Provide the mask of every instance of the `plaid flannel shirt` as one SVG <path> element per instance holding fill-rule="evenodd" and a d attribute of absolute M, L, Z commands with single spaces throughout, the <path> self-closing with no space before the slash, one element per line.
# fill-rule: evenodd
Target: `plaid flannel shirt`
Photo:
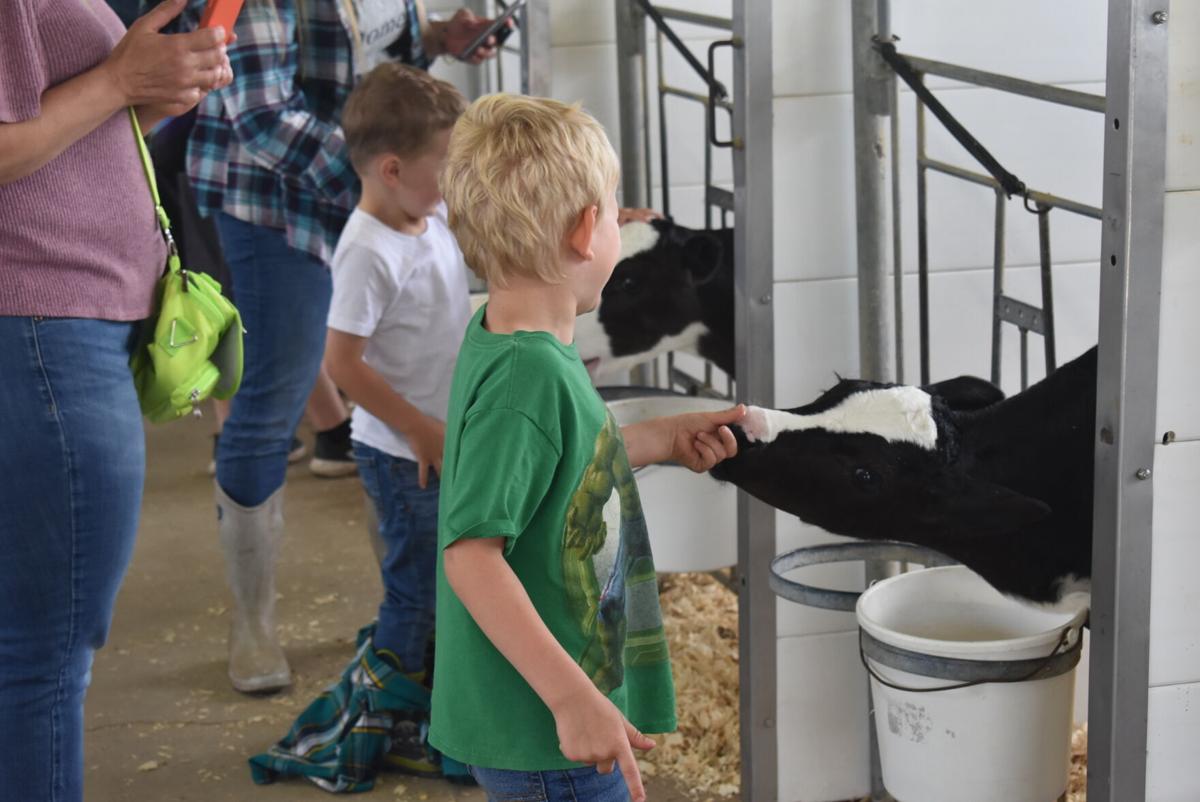
<path fill-rule="evenodd" d="M 430 690 L 407 677 L 375 652 L 372 641 L 375 625 L 371 624 L 358 632 L 356 654 L 344 670 L 340 679 L 328 687 L 300 714 L 284 737 L 266 751 L 249 759 L 252 778 L 256 784 L 265 785 L 287 777 L 305 777 L 324 790 L 336 793 L 371 791 L 390 745 L 397 714 L 410 719 L 415 715 L 427 717 L 430 705 Z M 426 744 L 429 755 L 440 763 L 443 776 L 454 781 L 465 781 L 469 776 L 466 766 L 444 755 L 439 755 Z"/>
<path fill-rule="evenodd" d="M 235 78 L 228 88 L 209 94 L 200 104 L 188 146 L 187 169 L 201 214 L 208 216 L 221 210 L 245 222 L 286 230 L 289 244 L 329 264 L 341 231 L 358 197 L 358 180 L 351 166 L 339 120 L 355 79 L 350 35 L 340 13 L 340 0 L 305 0 L 304 14 L 297 15 L 297 0 L 273 0 L 245 4 L 235 29 L 239 39 L 228 51 Z M 426 69 L 430 63 L 422 48 L 415 0 L 395 0 L 407 6 L 409 27 L 387 52 L 400 61 Z M 191 0 L 188 20 L 194 25 L 206 0 Z"/>

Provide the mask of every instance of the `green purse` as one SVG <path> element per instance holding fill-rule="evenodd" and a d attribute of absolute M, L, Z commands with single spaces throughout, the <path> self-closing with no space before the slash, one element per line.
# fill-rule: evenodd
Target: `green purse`
<path fill-rule="evenodd" d="M 130 364 L 143 416 L 154 422 L 167 422 L 194 412 L 199 415 L 198 404 L 210 396 L 225 400 L 232 397 L 239 387 L 243 371 L 242 323 L 237 309 L 221 292 L 220 284 L 207 274 L 188 271 L 182 267 L 177 247 L 170 230 L 170 222 L 161 203 L 152 163 L 134 110 L 130 107 L 129 113 L 160 228 L 168 246 L 168 258 L 165 272 L 156 285 L 156 311 L 143 322 L 138 344 L 131 358 Z"/>

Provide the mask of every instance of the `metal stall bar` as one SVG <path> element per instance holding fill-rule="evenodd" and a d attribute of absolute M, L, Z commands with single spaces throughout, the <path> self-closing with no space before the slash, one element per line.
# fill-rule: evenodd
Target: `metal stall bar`
<path fill-rule="evenodd" d="M 649 179 L 650 173 L 646 93 L 645 15 L 640 7 L 630 2 L 616 2 L 615 6 L 618 59 L 618 92 L 622 178 L 622 204 L 628 207 L 647 207 L 651 205 Z"/>
<path fill-rule="evenodd" d="M 857 253 L 858 271 L 860 375 L 866 380 L 894 381 L 892 309 L 888 296 L 893 254 L 889 203 L 891 195 L 888 190 L 891 133 L 890 124 L 893 74 L 874 49 L 875 37 L 886 38 L 891 34 L 879 26 L 887 23 L 887 3 L 876 0 L 853 0 L 852 15 L 854 105 L 856 216 L 859 239 Z"/>
<path fill-rule="evenodd" d="M 1106 101 L 1104 96 L 1067 89 L 949 63 L 914 56 L 905 54 L 906 59 L 920 72 L 929 75 L 936 75 L 983 87 L 995 89 L 1009 93 L 1104 114 Z"/>
<path fill-rule="evenodd" d="M 774 407 L 775 371 L 773 292 L 773 121 L 772 0 L 733 0 L 733 93 L 736 100 L 733 117 L 735 201 L 737 223 L 734 234 L 735 268 L 736 368 L 739 396 L 747 403 Z M 739 491 L 738 511 L 740 707 L 742 771 L 741 798 L 747 802 L 776 802 L 778 795 L 776 601 L 770 586 L 770 562 L 775 555 L 776 514 L 774 509 Z"/>
<path fill-rule="evenodd" d="M 1153 495 L 1152 476 L 1156 431 L 1159 325 L 1163 239 L 1167 97 L 1167 0 L 1110 0 L 1108 22 L 1107 103 L 1104 166 L 1099 358 L 1098 366 L 1096 472 L 1092 584 L 1088 799 L 1092 802 L 1144 802 L 1146 795 L 1150 598 Z"/>
<path fill-rule="evenodd" d="M 550 94 L 551 44 L 549 20 L 550 0 L 530 0 L 519 16 L 519 45 L 514 46 L 512 37 L 502 44 L 495 59 L 479 68 L 467 71 L 467 92 L 471 100 L 492 92 L 505 91 L 504 53 L 518 56 L 521 66 L 521 93 L 545 96 Z M 491 18 L 506 10 L 509 4 L 503 0 L 463 0 L 466 7 L 479 16 Z"/>
<path fill-rule="evenodd" d="M 544 97 L 551 95 L 552 71 L 552 49 L 550 19 L 550 0 L 530 0 L 521 12 L 522 20 L 521 41 L 521 91 L 525 94 Z"/>
<path fill-rule="evenodd" d="M 894 177 L 893 166 L 897 131 L 894 125 L 895 76 L 875 49 L 875 41 L 891 41 L 889 0 L 855 0 L 851 6 L 856 200 L 859 356 L 860 374 L 864 379 L 885 382 L 897 380 L 894 351 L 902 347 L 901 334 L 894 324 L 897 305 L 889 296 L 897 287 L 888 277 L 899 273 L 895 262 L 898 244 L 892 227 L 896 224 L 895 210 L 889 206 L 896 194 L 888 188 L 889 179 Z M 883 783 L 874 715 L 868 715 L 871 800 L 888 799 Z M 864 566 L 867 586 L 892 574 L 891 563 L 869 559 Z M 871 695 L 869 680 L 865 691 L 869 700 Z"/>

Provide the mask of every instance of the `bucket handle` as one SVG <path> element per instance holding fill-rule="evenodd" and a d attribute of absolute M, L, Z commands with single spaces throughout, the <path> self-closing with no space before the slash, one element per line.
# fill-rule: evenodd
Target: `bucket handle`
<path fill-rule="evenodd" d="M 914 693 L 928 693 L 962 689 L 990 683 L 1012 683 L 1028 681 L 1044 671 L 1060 656 L 1077 644 L 1079 639 L 1072 636 L 1075 627 L 1066 626 L 1052 652 L 1044 658 L 1038 660 L 1033 668 L 1025 674 L 1015 677 L 980 679 L 944 686 L 925 688 L 917 688 L 900 685 L 883 678 L 870 666 L 864 651 L 863 640 L 863 629 L 859 629 L 859 651 L 860 661 L 871 678 L 885 686 L 900 691 Z"/>

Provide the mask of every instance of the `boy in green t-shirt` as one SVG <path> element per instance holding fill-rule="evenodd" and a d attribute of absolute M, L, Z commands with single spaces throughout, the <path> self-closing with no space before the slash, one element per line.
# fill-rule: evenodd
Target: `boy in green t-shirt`
<path fill-rule="evenodd" d="M 469 265 L 490 283 L 490 302 L 471 319 L 459 354 L 451 390 L 440 499 L 436 653 L 430 744 L 468 765 L 492 800 L 509 798 L 603 802 L 646 798 L 633 752 L 655 745 L 643 732 L 666 732 L 675 728 L 674 693 L 649 543 L 632 467 L 669 460 L 703 472 L 737 451 L 729 426 L 745 416 L 741 406 L 720 413 L 681 415 L 618 428 L 594 389 L 573 343 L 576 316 L 595 308 L 620 253 L 616 197 L 618 161 L 600 125 L 577 107 L 535 98 L 495 94 L 475 102 L 454 128 L 443 184 L 451 225 Z"/>

